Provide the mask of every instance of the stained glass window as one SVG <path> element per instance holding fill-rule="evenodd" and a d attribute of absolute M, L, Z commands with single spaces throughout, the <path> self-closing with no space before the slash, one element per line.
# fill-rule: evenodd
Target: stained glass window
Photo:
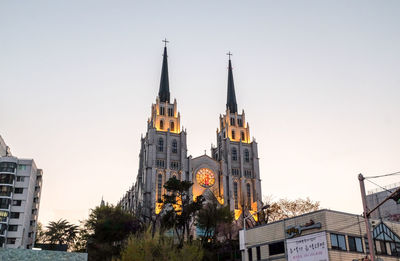
<path fill-rule="evenodd" d="M 215 181 L 215 176 L 213 172 L 210 169 L 206 168 L 202 168 L 197 172 L 196 177 L 196 179 L 199 184 L 203 187 L 208 188 L 214 185 Z"/>

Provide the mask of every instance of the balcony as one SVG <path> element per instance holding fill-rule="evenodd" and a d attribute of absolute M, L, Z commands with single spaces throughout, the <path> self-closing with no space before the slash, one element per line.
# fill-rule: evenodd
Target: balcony
<path fill-rule="evenodd" d="M 16 164 L 17 159 L 15 158 L 5 157 L 1 159 L 0 164 L 0 173 L 5 173 L 16 174 L 17 162 Z"/>

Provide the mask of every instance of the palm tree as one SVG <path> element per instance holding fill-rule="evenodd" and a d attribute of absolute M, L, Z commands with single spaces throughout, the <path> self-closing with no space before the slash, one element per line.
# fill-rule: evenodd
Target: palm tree
<path fill-rule="evenodd" d="M 73 244 L 77 237 L 79 230 L 78 226 L 71 224 L 66 220 L 65 219 L 61 219 L 59 220 L 50 222 L 45 233 L 46 236 L 48 240 L 51 244 L 57 244 L 61 245 L 66 244 L 69 246 Z"/>

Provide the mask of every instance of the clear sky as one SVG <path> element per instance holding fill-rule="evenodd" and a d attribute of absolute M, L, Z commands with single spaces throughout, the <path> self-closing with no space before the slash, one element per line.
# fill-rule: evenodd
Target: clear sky
<path fill-rule="evenodd" d="M 17 157 L 34 158 L 38 166 L 44 170 L 44 182 L 39 218 L 43 223 L 61 218 L 76 222 L 87 217 L 89 210 L 99 204 L 102 195 L 107 202 L 116 203 L 134 181 L 137 173 L 141 134 L 146 132 L 146 122 L 158 91 L 161 69 L 163 38 L 169 39 L 169 64 L 171 96 L 177 100 L 183 126 L 187 129 L 189 154 L 198 157 L 215 142 L 219 114 L 225 112 L 227 73 L 227 52 L 231 50 L 238 107 L 244 109 L 251 128 L 251 134 L 258 141 L 263 194 L 281 198 L 309 197 L 321 202 L 322 207 L 354 213 L 362 213 L 357 175 L 361 172 L 367 176 L 400 171 L 400 1 L 337 0 L 333 1 L 127 1 L 75 0 L 22 1 L 2 0 L 0 4 L 0 133 Z M 382 185 L 398 182 L 398 178 L 374 180 Z"/>

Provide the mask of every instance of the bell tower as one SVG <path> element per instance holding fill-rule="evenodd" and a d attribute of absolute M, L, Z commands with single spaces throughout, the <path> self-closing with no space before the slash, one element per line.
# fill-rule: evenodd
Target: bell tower
<path fill-rule="evenodd" d="M 261 192 L 258 151 L 256 140 L 250 140 L 250 129 L 249 125 L 246 121 L 244 109 L 241 113 L 238 113 L 232 68 L 231 53 L 228 53 L 229 56 L 228 67 L 227 102 L 225 114 L 219 116 L 219 127 L 216 132 L 217 140 L 217 146 L 212 149 L 212 157 L 216 160 L 222 162 L 225 167 L 224 176 L 224 201 L 229 203 L 231 209 L 235 214 L 235 219 L 238 219 L 245 210 L 246 215 L 256 213 L 261 206 Z"/>
<path fill-rule="evenodd" d="M 152 218 L 159 213 L 162 207 L 161 199 L 165 192 L 163 186 L 170 177 L 175 176 L 177 179 L 184 180 L 188 179 L 189 160 L 187 156 L 187 144 L 186 131 L 181 130 L 180 119 L 180 114 L 177 109 L 177 104 L 176 99 L 170 104 L 170 93 L 168 71 L 167 41 L 164 40 L 165 44 L 164 49 L 159 91 L 156 99 L 156 103 L 151 105 L 151 114 L 147 124 L 147 131 L 145 136 L 141 138 L 141 148 L 139 156 L 139 169 L 135 185 L 131 189 L 133 196 L 131 209 L 144 218 Z"/>

